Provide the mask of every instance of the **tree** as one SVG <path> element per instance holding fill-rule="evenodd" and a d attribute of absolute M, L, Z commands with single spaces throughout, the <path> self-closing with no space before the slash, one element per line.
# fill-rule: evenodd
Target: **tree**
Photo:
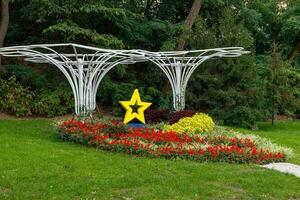
<path fill-rule="evenodd" d="M 214 48 L 230 46 L 241 46 L 253 53 L 237 58 L 213 59 L 203 63 L 191 77 L 187 92 L 187 108 L 198 109 L 211 114 L 216 118 L 224 121 L 229 124 L 252 126 L 256 121 L 271 117 L 271 87 L 281 92 L 280 86 L 286 89 L 285 93 L 279 93 L 274 99 L 280 103 L 276 104 L 275 113 L 292 115 L 295 105 L 295 88 L 298 89 L 298 99 L 300 94 L 299 83 L 299 73 L 291 68 L 285 60 L 289 60 L 293 68 L 300 70 L 299 42 L 300 28 L 299 19 L 300 9 L 299 0 L 253 0 L 249 1 L 227 0 L 187 0 L 100 0 L 19 0 L 14 2 L 6 0 L 10 5 L 9 16 L 9 26 L 5 40 L 5 46 L 44 43 L 60 43 L 64 42 L 77 43 L 105 48 L 143 49 L 153 51 Z M 110 102 L 113 97 L 116 101 L 137 86 L 153 101 L 153 106 L 171 108 L 171 95 L 166 95 L 169 90 L 169 82 L 165 80 L 165 75 L 152 63 L 147 63 L 138 63 L 130 67 L 121 66 L 112 70 L 104 80 L 100 90 L 99 97 L 106 106 L 116 106 Z M 270 51 L 273 42 L 277 43 L 278 52 L 283 56 L 279 59 L 285 64 L 284 76 L 273 83 L 271 73 L 278 70 L 271 70 Z M 47 70 L 40 70 L 43 75 L 51 77 L 48 81 L 48 85 L 54 88 L 59 81 L 65 78 L 51 74 L 61 74 L 54 68 L 47 68 Z M 27 67 L 36 66 L 26 62 Z M 22 60 L 18 60 L 18 64 L 25 64 Z M 164 94 L 158 89 L 163 87 Z M 38 72 L 40 67 L 34 67 Z M 288 80 L 285 84 L 283 79 Z"/>
<path fill-rule="evenodd" d="M 297 109 L 298 101 L 295 95 L 296 88 L 293 88 L 291 81 L 293 80 L 289 78 L 290 71 L 288 62 L 283 60 L 277 44 L 273 44 L 269 60 L 266 77 L 267 81 L 266 87 L 268 96 L 269 96 L 268 100 L 269 104 L 269 110 L 271 111 L 272 127 L 274 124 L 275 114 L 284 114 L 286 115 L 290 113 L 294 114 Z"/>
<path fill-rule="evenodd" d="M 9 4 L 10 0 L 2 0 L 1 3 L 1 17 L 0 34 L 0 48 L 3 47 L 4 39 L 5 39 L 8 28 L 9 22 Z M 2 64 L 1 60 L 2 60 L 0 55 L 0 68 Z"/>
<path fill-rule="evenodd" d="M 191 77 L 187 92 L 187 105 L 197 109 L 211 114 L 216 118 L 224 121 L 224 123 L 231 125 L 241 125 L 249 127 L 254 127 L 256 121 L 263 119 L 264 109 L 264 90 L 262 82 L 258 72 L 258 66 L 255 62 L 255 57 L 250 55 L 244 55 L 243 57 L 237 58 L 225 58 L 207 61 L 200 66 L 198 68 Z M 196 22 L 194 30 L 187 41 L 187 45 L 194 49 L 200 49 L 229 46 L 241 46 L 249 50 L 253 49 L 254 41 L 250 33 L 245 27 L 242 22 L 239 22 L 236 12 L 232 7 L 225 7 L 220 14 L 218 20 L 212 19 L 215 23 L 211 25 L 207 24 L 207 19 L 199 18 Z"/>
<path fill-rule="evenodd" d="M 297 56 L 300 50 L 300 2 L 298 1 L 292 1 L 286 6 L 288 6 L 282 17 L 282 25 L 280 33 L 280 39 L 285 42 L 284 43 L 284 47 L 288 49 L 288 53 L 287 58 L 289 63 L 293 62 Z"/>
<path fill-rule="evenodd" d="M 184 50 L 185 45 L 186 41 L 186 32 L 191 30 L 199 14 L 201 6 L 201 0 L 194 0 L 193 3 L 193 4 L 186 19 L 184 23 L 184 29 L 180 34 L 177 44 L 176 49 L 177 51 L 181 51 Z M 163 89 L 163 93 L 166 95 L 168 90 L 170 90 L 170 85 L 168 80 L 166 79 L 164 83 Z"/>
<path fill-rule="evenodd" d="M 191 30 L 193 25 L 194 25 L 195 21 L 199 14 L 201 6 L 201 0 L 194 0 L 193 4 L 187 17 L 184 23 L 184 28 L 188 30 Z M 185 46 L 185 42 L 186 38 L 185 36 L 185 32 L 182 32 L 179 37 L 178 43 L 176 49 L 177 51 L 181 51 L 183 50 Z"/>

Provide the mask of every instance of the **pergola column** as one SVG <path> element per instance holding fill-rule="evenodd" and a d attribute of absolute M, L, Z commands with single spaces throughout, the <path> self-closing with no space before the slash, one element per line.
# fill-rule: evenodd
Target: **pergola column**
<path fill-rule="evenodd" d="M 130 58 L 124 57 L 117 54 L 111 53 L 105 53 L 99 54 L 97 51 L 97 55 L 93 55 L 93 59 L 90 59 L 85 56 L 82 57 L 87 60 L 79 59 L 78 58 L 77 63 L 75 66 L 77 73 L 75 73 L 76 80 L 73 81 L 78 88 L 78 91 L 74 93 L 75 101 L 75 114 L 82 116 L 87 116 L 91 115 L 95 110 L 97 106 L 96 101 L 96 96 L 98 88 L 101 82 L 104 77 L 111 69 L 117 65 L 122 64 L 131 63 Z"/>
<path fill-rule="evenodd" d="M 190 76 L 188 76 L 189 74 L 193 72 L 195 68 L 199 65 L 196 61 L 196 63 L 191 63 L 183 61 L 180 59 L 170 59 L 172 58 L 163 59 L 156 57 L 152 57 L 154 58 L 149 58 L 149 60 L 156 64 L 164 73 L 167 77 L 171 86 L 173 99 L 173 107 L 175 111 L 179 111 L 184 110 L 185 106 L 185 96 L 187 84 L 189 80 Z"/>
<path fill-rule="evenodd" d="M 205 61 L 212 58 L 217 57 L 237 57 L 250 52 L 245 51 L 240 47 L 228 47 L 226 48 L 206 49 L 202 50 L 186 51 L 180 51 L 158 52 L 146 52 L 145 55 L 146 58 L 158 66 L 164 73 L 167 77 L 170 83 L 172 89 L 173 99 L 173 106 L 176 111 L 184 110 L 185 106 L 185 98 L 186 88 L 189 80 L 194 71 Z"/>

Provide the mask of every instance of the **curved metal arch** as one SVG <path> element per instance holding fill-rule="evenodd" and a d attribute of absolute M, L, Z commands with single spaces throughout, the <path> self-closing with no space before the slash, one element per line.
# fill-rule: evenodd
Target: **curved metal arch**
<path fill-rule="evenodd" d="M 187 75 L 186 73 L 186 85 L 189 80 L 191 76 L 198 67 L 204 62 L 214 57 L 236 57 L 241 55 L 240 53 L 232 54 L 231 53 L 233 52 L 219 51 L 221 52 L 217 52 L 198 60 L 197 62 L 194 62 L 193 66 L 190 70 L 189 68 Z M 228 56 L 228 52 L 229 54 L 231 56 Z M 197 57 L 196 61 L 198 59 Z"/>
<path fill-rule="evenodd" d="M 153 63 L 161 69 L 167 77 L 167 79 L 168 79 L 172 89 L 173 101 L 173 106 L 176 111 L 181 109 L 178 107 L 176 99 L 176 85 L 175 87 L 176 82 L 176 78 L 175 78 L 173 73 L 167 69 L 169 68 L 164 66 L 167 64 L 162 60 L 149 57 L 148 60 Z M 164 63 L 162 64 L 157 61 L 161 61 Z"/>
<path fill-rule="evenodd" d="M 86 115 L 96 108 L 96 92 L 103 78 L 111 69 L 119 64 L 132 64 L 139 62 L 150 61 L 160 68 L 164 73 L 171 84 L 173 97 L 173 105 L 176 110 L 182 110 L 185 105 L 185 91 L 189 80 L 192 74 L 196 69 L 200 65 L 205 61 L 214 57 L 237 57 L 250 52 L 244 51 L 243 47 L 230 47 L 210 49 L 186 51 L 176 51 L 154 52 L 143 50 L 118 50 L 104 49 L 69 43 L 63 44 L 45 44 L 22 46 L 0 48 L 0 55 L 12 57 L 20 56 L 25 57 L 25 60 L 40 63 L 47 63 L 52 64 L 60 69 L 67 79 L 73 91 L 75 102 L 75 112 L 79 115 Z M 71 48 L 73 53 L 59 53 L 53 48 Z M 38 49 L 45 49 L 47 52 L 38 51 Z M 80 48 L 85 53 L 78 53 Z"/>
<path fill-rule="evenodd" d="M 78 113 L 79 111 L 78 105 L 80 100 L 78 94 L 79 94 L 79 90 L 77 82 L 76 74 L 75 71 L 71 65 L 66 62 L 72 60 L 62 54 L 60 54 L 56 51 L 48 47 L 43 47 L 43 49 L 46 49 L 52 52 L 63 60 L 65 61 L 62 65 L 63 68 L 66 72 L 65 68 L 67 68 L 69 70 L 69 74 L 67 71 L 67 75 L 71 77 L 70 78 L 67 77 L 65 73 L 64 74 L 67 78 L 68 81 L 71 86 L 73 92 L 75 103 L 75 113 Z M 53 65 L 54 63 L 50 61 Z M 56 66 L 59 68 L 56 64 L 55 66 Z M 57 64 L 59 64 L 58 62 Z M 73 84 L 73 88 L 72 86 Z M 71 73 L 71 76 L 70 75 Z M 78 75 L 77 76 L 78 78 Z"/>
<path fill-rule="evenodd" d="M 78 102 L 75 95 L 78 89 L 76 85 L 72 80 L 71 76 L 70 75 L 66 70 L 63 65 L 60 65 L 56 60 L 51 57 L 47 56 L 47 55 L 31 49 L 21 49 L 23 50 L 18 50 L 18 53 L 25 53 L 24 57 L 25 55 L 28 56 L 28 54 L 26 55 L 27 52 L 32 53 L 36 56 L 37 54 L 39 58 L 40 57 L 41 57 L 48 61 L 59 69 L 64 75 L 67 79 L 71 87 L 73 94 L 75 98 L 75 112 L 78 113 L 77 106 Z"/>
<path fill-rule="evenodd" d="M 236 57 L 249 52 L 243 51 L 242 47 L 232 47 L 234 48 L 228 47 L 230 48 L 223 48 L 203 50 L 185 51 L 179 52 L 180 56 L 177 55 L 177 52 L 161 52 L 154 54 L 148 54 L 145 58 L 150 61 L 157 65 L 161 69 L 162 69 L 165 74 L 168 78 L 172 89 L 173 95 L 173 105 L 175 110 L 178 111 L 184 109 L 185 105 L 185 95 L 187 84 L 192 74 L 200 64 L 209 59 L 215 57 Z M 185 56 L 191 53 L 199 53 L 199 55 L 195 57 L 187 57 Z"/>
<path fill-rule="evenodd" d="M 98 69 L 104 66 L 109 65 L 107 61 L 115 57 L 119 57 L 119 60 L 115 62 L 117 64 L 123 61 L 134 63 L 129 55 L 125 55 L 122 51 L 107 50 L 97 49 L 96 53 L 92 56 L 92 60 L 88 59 L 85 52 L 85 54 L 78 54 L 76 47 L 83 47 L 80 45 L 75 45 L 64 44 L 60 45 L 40 45 L 24 46 L 1 48 L 0 50 L 0 54 L 13 57 L 18 56 L 26 57 L 24 59 L 32 62 L 45 63 L 50 63 L 59 68 L 67 79 L 72 89 L 74 97 L 75 103 L 75 113 L 79 115 L 86 115 L 92 110 L 96 107 L 96 102 L 91 97 L 96 95 L 92 95 L 93 89 L 90 83 L 97 73 L 103 71 Z M 63 47 L 71 46 L 75 54 L 61 54 L 49 47 Z M 83 68 L 86 63 L 87 65 L 87 72 Z M 95 63 L 91 62 L 95 57 L 97 58 Z M 75 58 L 74 61 L 70 58 Z M 43 52 L 46 50 L 48 52 Z M 86 49 L 90 49 L 89 47 Z M 91 49 L 95 50 L 94 48 Z"/>
<path fill-rule="evenodd" d="M 97 92 L 95 91 L 94 91 L 92 82 L 94 81 L 94 76 L 98 73 L 102 71 L 97 69 L 99 68 L 108 61 L 111 57 L 110 55 L 113 53 L 104 53 L 96 59 L 99 63 L 100 64 L 93 64 L 90 62 L 87 67 L 90 73 L 86 75 L 84 83 L 85 85 L 84 90 L 84 98 L 85 104 L 87 108 L 88 112 L 90 112 L 96 108 L 96 101 L 92 99 L 92 96 L 96 96 L 93 94 Z M 93 57 L 94 59 L 94 56 Z"/>
<path fill-rule="evenodd" d="M 92 85 L 93 91 L 91 99 L 96 103 L 96 94 L 100 84 L 104 77 L 111 69 L 120 64 L 123 64 L 123 61 L 127 61 L 127 59 L 125 58 L 121 58 L 123 59 L 119 58 L 122 60 L 118 60 L 108 65 L 106 65 L 107 67 L 99 73 L 98 72 L 97 78 L 94 79 L 95 83 L 95 84 Z M 92 104 L 95 105 L 91 108 L 94 109 L 96 108 L 96 104 Z"/>

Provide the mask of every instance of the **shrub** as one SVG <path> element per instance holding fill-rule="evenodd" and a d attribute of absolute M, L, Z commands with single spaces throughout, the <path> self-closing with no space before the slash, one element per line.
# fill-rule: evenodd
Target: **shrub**
<path fill-rule="evenodd" d="M 18 82 L 16 81 L 16 77 L 12 76 L 7 80 L 0 79 L 0 107 L 1 111 L 6 112 L 13 114 L 17 116 L 29 116 L 33 114 L 42 115 L 50 117 L 57 115 L 62 115 L 67 113 L 74 108 L 74 101 L 72 91 L 68 88 L 62 85 L 58 87 L 52 91 L 48 89 L 42 89 L 36 94 L 28 88 L 23 86 Z"/>
<path fill-rule="evenodd" d="M 99 91 L 102 91 L 97 93 L 97 101 L 103 105 L 111 107 L 112 106 L 117 108 L 116 110 L 120 117 L 123 111 L 119 105 L 118 101 L 123 100 L 130 99 L 131 96 L 135 88 L 139 88 L 140 95 L 143 101 L 147 101 L 152 103 L 151 108 L 154 109 L 167 109 L 167 110 L 171 108 L 171 104 L 168 96 L 163 95 L 162 92 L 155 87 L 151 87 L 145 86 L 144 82 L 140 83 L 134 80 L 135 81 L 126 82 L 126 80 L 118 78 L 118 76 L 107 75 L 103 79 L 99 87 Z M 133 76 L 130 73 L 129 76 Z M 120 84 L 120 80 L 122 80 L 121 82 Z M 128 78 L 131 79 L 133 78 Z"/>
<path fill-rule="evenodd" d="M 172 125 L 165 125 L 164 130 L 167 131 L 174 131 L 182 133 L 195 133 L 208 132 L 214 129 L 214 123 L 212 119 L 209 115 L 202 113 L 198 113 L 191 117 L 186 117 L 181 119 L 176 123 Z"/>
<path fill-rule="evenodd" d="M 297 110 L 295 113 L 296 118 L 299 119 L 300 119 L 300 110 Z"/>
<path fill-rule="evenodd" d="M 191 117 L 197 113 L 197 111 L 193 110 L 182 110 L 184 111 L 179 111 L 171 113 L 168 120 L 169 124 L 173 124 L 178 122 L 181 118 L 187 117 Z"/>
<path fill-rule="evenodd" d="M 196 135 L 180 134 L 173 132 L 166 132 L 145 128 L 134 129 L 123 126 L 119 123 L 114 123 L 102 121 L 97 123 L 73 121 L 62 122 L 59 126 L 60 135 L 63 140 L 95 147 L 111 151 L 121 152 L 143 156 L 156 157 L 160 157 L 170 159 L 175 159 L 179 158 L 200 161 L 227 162 L 232 163 L 255 163 L 262 164 L 272 162 L 281 162 L 286 160 L 287 156 L 285 149 L 281 149 L 278 145 L 273 144 L 270 148 L 263 146 L 250 138 L 238 135 L 226 136 L 228 135 L 206 134 Z M 233 134 L 231 131 L 229 134 Z"/>
<path fill-rule="evenodd" d="M 168 121 L 169 112 L 166 110 L 149 110 L 151 109 L 147 110 L 146 109 L 145 114 L 146 122 L 154 123 L 165 122 L 163 121 Z"/>
<path fill-rule="evenodd" d="M 34 95 L 34 93 L 27 88 L 18 83 L 15 76 L 13 76 L 6 80 L 0 79 L 0 107 L 2 111 L 16 114 L 18 116 L 28 116 L 32 114 L 31 111 L 32 103 Z"/>
<path fill-rule="evenodd" d="M 48 83 L 48 82 L 45 75 L 40 75 L 37 73 L 32 69 L 28 67 L 23 65 L 22 65 L 11 64 L 3 66 L 5 67 L 5 77 L 10 78 L 8 77 L 15 76 L 19 83 L 20 81 L 21 85 L 29 87 L 32 89 L 36 90 L 37 89 L 46 88 Z"/>
<path fill-rule="evenodd" d="M 72 110 L 74 106 L 74 100 L 72 90 L 67 87 L 63 85 L 61 85 L 52 91 L 48 89 L 43 89 L 38 93 L 36 98 L 34 102 L 34 112 L 39 115 L 44 115 L 50 117 L 52 117 L 58 115 L 62 115 L 66 114 Z"/>

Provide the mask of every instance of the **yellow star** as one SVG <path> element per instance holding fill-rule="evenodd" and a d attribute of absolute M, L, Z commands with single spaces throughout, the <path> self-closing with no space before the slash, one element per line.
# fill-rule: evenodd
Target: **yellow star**
<path fill-rule="evenodd" d="M 119 102 L 126 111 L 125 117 L 124 118 L 123 123 L 126 124 L 132 120 L 136 118 L 137 119 L 141 122 L 145 124 L 145 122 L 144 111 L 153 103 L 143 102 L 142 102 L 139 94 L 138 89 L 135 89 L 131 98 L 130 101 L 119 101 Z M 138 106 L 137 112 L 133 112 L 133 109 L 130 107 L 132 106 Z"/>

